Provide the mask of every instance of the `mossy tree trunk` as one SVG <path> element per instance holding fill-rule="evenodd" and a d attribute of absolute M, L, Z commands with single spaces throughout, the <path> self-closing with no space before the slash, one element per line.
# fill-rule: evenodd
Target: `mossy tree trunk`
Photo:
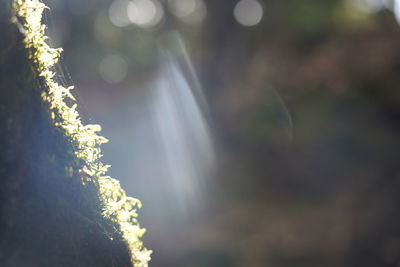
<path fill-rule="evenodd" d="M 10 1 L 0 1 L 0 266 L 132 266 L 131 253 L 116 222 L 104 216 L 104 208 L 99 197 L 99 186 L 96 182 L 83 184 L 78 171 L 82 168 L 82 161 L 77 157 L 74 145 L 61 128 L 54 125 L 49 107 L 43 100 L 42 92 L 46 86 L 43 78 L 39 76 L 24 44 L 24 37 L 17 23 L 11 23 L 13 9 Z"/>

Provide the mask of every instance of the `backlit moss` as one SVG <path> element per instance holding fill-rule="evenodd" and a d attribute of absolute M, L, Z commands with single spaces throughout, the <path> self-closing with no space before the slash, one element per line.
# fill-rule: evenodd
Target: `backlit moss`
<path fill-rule="evenodd" d="M 55 126 L 63 130 L 73 146 L 76 158 L 80 163 L 81 168 L 76 170 L 69 166 L 65 166 L 66 176 L 72 177 L 74 173 L 78 173 L 83 186 L 88 183 L 93 183 L 97 185 L 99 198 L 102 203 L 103 215 L 116 223 L 131 252 L 132 265 L 139 267 L 147 266 L 152 252 L 143 247 L 141 238 L 145 231 L 138 223 L 136 209 L 142 206 L 138 199 L 128 197 L 118 181 L 106 175 L 109 166 L 102 163 L 100 145 L 107 142 L 107 139 L 97 134 L 102 128 L 98 125 L 83 125 L 76 109 L 75 98 L 71 93 L 72 87 L 65 87 L 56 82 L 54 67 L 57 62 L 62 51 L 62 48 L 51 48 L 46 41 L 45 27 L 42 23 L 42 13 L 47 7 L 38 0 L 13 0 L 13 6 L 15 13 L 14 22 L 19 25 L 20 30 L 25 36 L 24 42 L 37 74 L 43 85 L 42 99 L 48 106 L 50 116 Z"/>

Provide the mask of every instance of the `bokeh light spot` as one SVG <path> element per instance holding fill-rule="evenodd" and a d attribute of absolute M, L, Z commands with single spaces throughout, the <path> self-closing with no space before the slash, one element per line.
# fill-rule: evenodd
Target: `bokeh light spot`
<path fill-rule="evenodd" d="M 159 2 L 154 1 L 150 0 L 135 0 L 130 2 L 129 2 L 127 10 L 128 12 L 128 17 L 131 23 L 141 27 L 146 28 L 152 27 L 158 24 L 161 20 L 163 16 L 163 11 L 161 6 Z"/>
<path fill-rule="evenodd" d="M 263 10 L 262 6 L 258 1 L 254 0 L 240 0 L 236 5 L 234 9 L 234 16 L 238 23 L 244 26 L 253 26 L 258 24 L 261 20 L 263 16 Z"/>
<path fill-rule="evenodd" d="M 169 8 L 172 14 L 178 17 L 185 17 L 190 15 L 195 11 L 197 2 L 196 0 L 169 0 L 168 3 Z"/>
<path fill-rule="evenodd" d="M 129 25 L 130 21 L 128 17 L 128 13 L 127 11 L 129 3 L 127 0 L 116 0 L 110 5 L 109 10 L 109 18 L 110 20 L 115 26 L 120 27 L 124 27 Z"/>
<path fill-rule="evenodd" d="M 121 56 L 117 55 L 107 55 L 101 62 L 99 66 L 99 72 L 103 80 L 111 84 L 114 84 L 120 82 L 125 78 L 128 71 L 128 65 L 127 63 Z"/>
<path fill-rule="evenodd" d="M 170 12 L 175 16 L 185 23 L 194 24 L 199 24 L 205 19 L 206 15 L 206 8 L 204 2 L 201 0 L 168 0 L 168 7 Z"/>

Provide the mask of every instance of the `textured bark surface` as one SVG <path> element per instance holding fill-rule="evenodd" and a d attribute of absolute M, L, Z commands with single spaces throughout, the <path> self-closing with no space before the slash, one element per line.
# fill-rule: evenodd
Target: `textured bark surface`
<path fill-rule="evenodd" d="M 61 130 L 52 125 L 48 110 L 41 100 L 41 80 L 37 78 L 23 44 L 23 37 L 16 24 L 10 23 L 11 9 L 8 1 L 0 1 L 0 8 L 0 266 L 131 266 L 130 255 L 126 245 L 112 223 L 101 215 L 101 207 L 94 184 L 82 185 L 79 175 L 69 175 L 67 166 L 73 166 L 77 164 L 71 145 Z"/>

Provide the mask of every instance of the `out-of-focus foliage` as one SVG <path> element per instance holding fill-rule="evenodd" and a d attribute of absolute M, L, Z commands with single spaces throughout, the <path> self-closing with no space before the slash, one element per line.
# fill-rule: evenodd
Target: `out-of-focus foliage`
<path fill-rule="evenodd" d="M 65 62 L 74 78 L 87 118 L 102 122 L 104 130 L 113 142 L 105 146 L 106 157 L 114 167 L 111 171 L 132 194 L 138 196 L 147 205 L 142 217 L 149 231 L 145 237 L 154 249 L 153 264 L 160 266 L 392 266 L 399 263 L 399 200 L 397 192 L 400 183 L 397 165 L 400 150 L 398 120 L 400 97 L 399 90 L 400 30 L 396 20 L 394 1 L 332 0 L 326 1 L 270 0 L 258 1 L 263 8 L 262 19 L 255 25 L 248 28 L 235 19 L 234 11 L 238 1 L 202 1 L 207 15 L 198 23 L 187 23 L 170 10 L 170 4 L 180 1 L 155 1 L 161 4 L 163 17 L 157 25 L 145 28 L 129 21 L 125 26 L 117 26 L 110 17 L 110 7 L 118 1 L 88 1 L 86 10 L 80 7 L 77 0 L 66 0 L 48 3 L 53 7 L 55 42 L 61 42 L 66 49 Z M 217 153 L 216 172 L 213 179 L 203 179 L 203 195 L 198 201 L 200 205 L 183 212 L 177 207 L 170 181 L 165 178 L 158 151 L 151 151 L 160 139 L 150 137 L 156 134 L 149 115 L 153 107 L 148 104 L 160 66 L 159 46 L 171 29 L 182 35 L 199 76 L 209 108 L 209 120 Z M 182 75 L 188 78 L 187 69 L 181 68 Z M 176 47 L 163 47 L 173 51 Z"/>

